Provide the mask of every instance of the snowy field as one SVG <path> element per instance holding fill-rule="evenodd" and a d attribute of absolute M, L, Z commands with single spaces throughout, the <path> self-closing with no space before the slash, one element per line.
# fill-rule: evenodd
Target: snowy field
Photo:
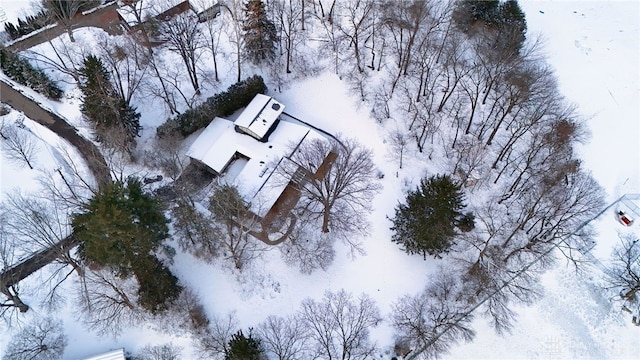
<path fill-rule="evenodd" d="M 625 193 L 640 193 L 640 140 L 639 29 L 640 5 L 636 2 L 554 2 L 520 1 L 527 16 L 529 38 L 539 33 L 544 39 L 546 52 L 559 80 L 561 91 L 588 120 L 591 136 L 587 144 L 579 149 L 586 165 L 607 192 L 607 201 L 611 203 Z M 224 270 L 212 272 L 211 267 L 180 253 L 173 268 L 178 277 L 193 287 L 205 301 L 207 314 L 220 316 L 236 310 L 242 328 L 257 324 L 269 314 L 285 315 L 296 311 L 301 300 L 308 297 L 319 299 L 325 290 L 347 289 L 356 295 L 365 292 L 375 299 L 384 317 L 389 312 L 391 304 L 402 294 L 418 292 L 415 269 L 420 267 L 428 274 L 438 265 L 437 261 L 407 256 L 389 241 L 391 234 L 385 210 L 372 213 L 372 235 L 367 241 L 367 254 L 351 260 L 339 246 L 336 260 L 327 272 L 318 271 L 301 279 L 296 269 L 287 267 L 281 262 L 277 251 L 271 251 L 241 279 L 236 279 Z M 518 309 L 519 318 L 511 333 L 500 337 L 481 319 L 474 322 L 477 333 L 474 342 L 454 348 L 445 358 L 534 358 L 551 359 L 600 358 L 633 359 L 640 355 L 640 327 L 635 327 L 613 299 L 614 294 L 606 294 L 597 287 L 600 275 L 596 268 L 588 278 L 577 276 L 570 265 L 561 262 L 558 267 L 544 276 L 545 297 L 533 306 Z M 374 150 L 374 161 L 385 175 L 384 190 L 374 200 L 374 208 L 393 210 L 389 205 L 401 197 L 407 183 L 415 183 L 422 174 L 411 170 L 410 164 L 396 176 L 397 166 L 384 144 L 385 131 L 370 118 L 367 109 L 358 109 L 358 99 L 349 95 L 347 85 L 331 73 L 297 83 L 282 93 L 272 94 L 287 107 L 287 112 L 332 132 L 352 136 Z M 70 341 L 64 359 L 77 359 L 98 352 L 120 347 L 133 351 L 147 344 L 171 341 L 185 348 L 185 359 L 192 359 L 187 339 L 162 335 L 149 329 L 130 329 L 116 338 L 102 337 L 87 331 L 77 321 L 72 309 L 67 307 L 60 312 Z M 611 245 L 618 240 L 617 231 L 634 231 L 640 237 L 638 225 L 626 230 L 616 220 L 611 210 L 596 220 L 599 244 L 594 250 L 599 259 L 607 259 Z M 17 167 L 1 158 L 0 195 L 15 188 L 36 188 L 39 172 Z M 26 124 L 40 140 L 41 155 L 37 162 L 42 169 L 53 164 L 56 149 L 62 146 L 44 129 L 26 119 Z M 7 20 L 14 20 L 30 2 L 9 0 L 0 3 Z M 372 332 L 373 339 L 385 347 L 390 344 L 391 328 L 384 324 Z M 64 104 L 55 106 L 64 116 L 73 117 L 77 110 Z M 0 355 L 10 337 L 0 333 Z M 12 119 L 21 115 L 12 112 Z"/>
<path fill-rule="evenodd" d="M 584 162 L 607 192 L 607 200 L 609 204 L 624 194 L 640 194 L 640 86 L 639 81 L 640 27 L 640 4 L 635 1 L 520 1 L 521 5 L 526 14 L 529 36 L 541 33 L 549 62 L 555 69 L 561 91 L 588 120 L 591 136 L 588 143 L 580 149 Z M 518 323 L 511 334 L 499 337 L 488 326 L 483 332 L 483 321 L 476 321 L 478 334 L 474 342 L 456 348 L 445 358 L 562 359 L 637 359 L 640 353 L 640 328 L 632 325 L 630 319 L 613 300 L 614 294 L 605 294 L 597 287 L 599 272 L 595 268 L 592 279 L 576 276 L 571 264 L 563 264 L 544 276 L 545 297 L 533 306 L 520 309 Z M 629 231 L 618 224 L 611 210 L 595 221 L 598 232 L 598 244 L 594 250 L 598 258 L 607 259 L 612 245 L 618 241 L 617 231 Z M 640 235 L 637 225 L 632 231 Z"/>

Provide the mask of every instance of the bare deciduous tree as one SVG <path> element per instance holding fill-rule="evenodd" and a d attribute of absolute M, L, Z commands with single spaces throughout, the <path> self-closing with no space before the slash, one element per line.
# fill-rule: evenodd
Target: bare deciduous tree
<path fill-rule="evenodd" d="M 244 43 L 243 18 L 243 2 L 239 0 L 232 0 L 227 2 L 226 1 L 224 8 L 226 9 L 229 16 L 222 16 L 221 19 L 225 24 L 224 28 L 230 43 L 231 43 L 236 64 L 237 72 L 237 82 L 241 81 L 242 77 L 242 63 Z"/>
<path fill-rule="evenodd" d="M 3 142 L 4 156 L 18 165 L 26 164 L 30 169 L 34 169 L 34 158 L 39 150 L 36 137 L 24 126 L 20 127 L 16 125 L 9 125 L 7 126 L 3 126 L 1 135 Z"/>
<path fill-rule="evenodd" d="M 35 321 L 27 326 L 21 331 L 15 335 L 9 343 L 2 360 L 31 360 L 35 359 L 42 360 L 54 360 L 61 359 L 68 341 L 63 332 L 62 322 L 49 318 L 44 318 Z"/>
<path fill-rule="evenodd" d="M 183 358 L 181 354 L 182 348 L 169 343 L 165 344 L 159 345 L 147 345 L 143 347 L 133 359 L 136 360 L 179 360 Z"/>
<path fill-rule="evenodd" d="M 0 291 L 4 298 L 0 303 L 0 319 L 3 320 L 8 327 L 12 326 L 14 320 L 18 320 L 18 312 L 23 313 L 29 311 L 29 306 L 23 302 L 20 296 L 20 288 L 19 284 L 14 284 L 10 286 L 4 282 L 8 281 L 4 277 L 0 279 Z M 0 274 L 3 274 L 18 262 L 16 244 L 10 237 L 8 233 L 7 224 L 9 214 L 7 214 L 5 209 L 0 208 Z"/>
<path fill-rule="evenodd" d="M 134 95 L 140 88 L 149 68 L 149 53 L 131 37 L 126 37 L 116 40 L 112 40 L 112 37 L 103 36 L 99 40 L 97 44 L 101 52 L 101 58 L 106 66 L 110 74 L 110 79 L 117 94 L 124 100 L 127 105 L 131 105 L 131 100 Z"/>
<path fill-rule="evenodd" d="M 379 310 L 372 298 L 365 294 L 356 299 L 348 292 L 342 290 L 336 293 L 327 291 L 320 303 L 310 299 L 304 300 L 299 315 L 299 319 L 309 331 L 309 341 L 316 358 L 337 359 L 366 359 L 372 357 L 376 347 L 369 339 L 369 331 L 380 323 L 381 319 Z"/>
<path fill-rule="evenodd" d="M 197 17 L 192 12 L 186 12 L 173 17 L 166 21 L 161 22 L 159 32 L 167 41 L 170 50 L 178 54 L 186 67 L 187 73 L 196 95 L 200 94 L 199 70 L 198 63 L 204 46 L 202 35 Z"/>
<path fill-rule="evenodd" d="M 176 181 L 186 167 L 188 162 L 181 147 L 183 140 L 176 136 L 169 137 L 164 137 L 160 138 L 156 137 L 149 151 L 145 151 L 143 159 L 145 165 L 155 169 L 161 170 L 164 174 L 174 181 Z"/>
<path fill-rule="evenodd" d="M 210 263 L 220 255 L 221 249 L 220 238 L 225 236 L 220 229 L 216 227 L 208 217 L 202 210 L 198 210 L 197 204 L 189 199 L 183 197 L 176 202 L 176 206 L 171 211 L 174 218 L 174 231 L 180 248 L 198 258 Z"/>
<path fill-rule="evenodd" d="M 630 234 L 620 236 L 621 242 L 614 248 L 609 266 L 607 270 L 607 287 L 617 290 L 625 302 L 624 309 L 632 314 L 634 325 L 640 325 L 640 241 L 634 236 Z"/>
<path fill-rule="evenodd" d="M 277 0 L 273 5 L 276 25 L 278 30 L 280 43 L 281 55 L 285 55 L 285 72 L 288 74 L 292 72 L 292 60 L 297 54 L 303 25 L 302 18 L 302 9 L 304 0 L 299 1 L 285 0 Z"/>
<path fill-rule="evenodd" d="M 306 342 L 308 337 L 308 330 L 295 316 L 283 317 L 272 315 L 258 326 L 257 333 L 266 351 L 272 355 L 274 359 L 281 360 L 299 360 L 308 359 L 310 356 Z"/>
<path fill-rule="evenodd" d="M 364 44 L 367 38 L 371 36 L 370 32 L 373 24 L 375 2 L 371 0 L 348 0 L 344 1 L 340 1 L 340 20 L 336 20 L 337 25 L 347 44 L 346 48 L 352 48 L 356 67 L 358 72 L 363 72 L 365 63 Z"/>
<path fill-rule="evenodd" d="M 7 223 L 7 231 L 13 236 L 15 240 L 19 239 L 19 248 L 26 253 L 35 253 L 50 248 L 56 248 L 55 256 L 57 261 L 64 265 L 69 265 L 82 277 L 83 271 L 80 260 L 73 256 L 69 247 L 53 247 L 59 244 L 70 235 L 71 231 L 69 221 L 70 214 L 64 211 L 62 207 L 58 205 L 56 201 L 47 201 L 24 195 L 18 191 L 9 195 L 3 205 L 9 215 Z"/>
<path fill-rule="evenodd" d="M 218 57 L 221 51 L 220 44 L 221 36 L 223 32 L 221 22 L 216 20 L 209 19 L 204 23 L 205 31 L 203 32 L 204 42 L 206 46 L 211 53 L 213 64 L 214 76 L 215 82 L 219 81 L 218 61 Z M 210 3 L 206 0 L 205 0 L 203 5 Z"/>
<path fill-rule="evenodd" d="M 306 142 L 297 149 L 290 158 L 292 161 L 278 168 L 286 178 L 296 179 L 296 173 L 302 172 L 307 175 L 300 181 L 301 198 L 296 210 L 309 216 L 309 218 L 320 223 L 320 230 L 324 233 L 332 233 L 335 238 L 339 238 L 347 243 L 355 251 L 361 251 L 357 234 L 366 234 L 368 226 L 367 216 L 371 210 L 371 203 L 373 196 L 382 188 L 375 177 L 375 167 L 371 158 L 372 152 L 352 139 L 340 140 L 336 139 L 329 142 L 318 140 Z"/>
<path fill-rule="evenodd" d="M 136 293 L 138 289 L 138 285 L 134 277 L 124 278 L 117 277 L 108 269 L 87 271 L 83 280 L 80 284 L 77 295 L 78 311 L 84 322 L 91 330 L 95 330 L 101 334 L 119 334 L 123 328 L 134 325 L 144 320 L 144 311 L 136 305 Z"/>
<path fill-rule="evenodd" d="M 56 22 L 57 22 L 66 29 L 69 37 L 72 42 L 76 41 L 73 36 L 72 26 L 74 21 L 74 16 L 83 10 L 87 10 L 93 6 L 97 6 L 101 2 L 94 0 L 42 0 L 42 7 L 47 10 L 48 15 Z"/>
<path fill-rule="evenodd" d="M 283 259 L 289 266 L 296 266 L 304 274 L 309 274 L 318 269 L 327 270 L 334 260 L 336 253 L 334 248 L 335 238 L 329 234 L 319 233 L 315 227 L 315 222 L 308 220 L 304 214 L 298 214 L 295 227 L 286 241 L 279 245 L 279 249 Z"/>
<path fill-rule="evenodd" d="M 229 342 L 239 327 L 238 319 L 233 312 L 224 317 L 214 317 L 211 319 L 209 327 L 204 332 L 197 334 L 196 348 L 198 352 L 206 356 L 211 359 L 224 359 L 229 350 Z"/>
<path fill-rule="evenodd" d="M 224 235 L 220 237 L 220 245 L 224 257 L 232 261 L 236 269 L 240 270 L 248 263 L 252 260 L 258 257 L 262 249 L 261 243 L 250 234 L 253 231 L 259 226 L 259 218 L 252 213 L 243 199 L 240 195 L 236 187 L 228 185 L 221 185 L 214 192 L 209 201 L 209 208 L 214 218 L 223 229 Z"/>
<path fill-rule="evenodd" d="M 407 345 L 410 349 L 425 348 L 422 358 L 429 358 L 443 353 L 453 345 L 462 340 L 470 341 L 474 336 L 474 331 L 469 327 L 473 317 L 466 312 L 470 305 L 466 300 L 466 296 L 461 290 L 460 281 L 449 273 L 441 272 L 432 278 L 436 279 L 421 292 L 413 296 L 407 295 L 399 299 L 393 307 L 392 324 L 396 331 L 399 342 Z"/>

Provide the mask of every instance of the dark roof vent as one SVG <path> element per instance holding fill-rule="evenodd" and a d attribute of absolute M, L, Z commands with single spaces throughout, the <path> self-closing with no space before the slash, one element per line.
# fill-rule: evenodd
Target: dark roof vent
<path fill-rule="evenodd" d="M 280 104 L 276 103 L 273 103 L 272 105 L 272 109 L 276 111 L 278 111 L 280 108 Z"/>

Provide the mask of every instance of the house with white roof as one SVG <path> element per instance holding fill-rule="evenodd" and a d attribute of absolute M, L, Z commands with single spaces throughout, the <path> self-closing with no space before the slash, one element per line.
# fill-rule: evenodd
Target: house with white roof
<path fill-rule="evenodd" d="M 234 121 L 216 117 L 203 131 L 193 143 L 187 152 L 188 156 L 195 161 L 204 165 L 217 176 L 219 182 L 236 185 L 241 195 L 256 215 L 264 219 L 272 215 L 276 204 L 281 200 L 286 189 L 326 170 L 334 158 L 330 156 L 330 151 L 325 155 L 325 161 L 317 169 L 308 164 L 296 164 L 291 158 L 303 145 L 317 141 L 330 142 L 327 137 L 315 129 L 302 123 L 282 117 L 285 106 L 269 96 L 258 94 Z"/>

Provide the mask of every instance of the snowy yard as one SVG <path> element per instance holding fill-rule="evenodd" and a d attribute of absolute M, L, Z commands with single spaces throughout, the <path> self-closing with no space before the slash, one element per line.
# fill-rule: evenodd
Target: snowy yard
<path fill-rule="evenodd" d="M 373 200 L 370 234 L 364 241 L 366 254 L 351 257 L 345 244 L 337 243 L 335 260 L 328 270 L 305 275 L 283 262 L 277 249 L 271 249 L 241 274 L 222 264 L 210 265 L 179 251 L 171 268 L 179 279 L 194 290 L 203 303 L 207 314 L 212 317 L 235 313 L 243 330 L 256 325 L 272 314 L 283 316 L 297 312 L 304 298 L 320 299 L 325 291 L 347 290 L 355 295 L 367 294 L 375 300 L 384 318 L 390 314 L 393 305 L 401 295 L 419 293 L 428 278 L 446 261 L 407 255 L 390 241 L 393 208 L 409 189 L 438 165 L 435 161 L 426 167 L 418 151 L 407 152 L 403 169 L 399 169 L 397 156 L 388 141 L 392 124 L 382 125 L 372 118 L 369 107 L 360 101 L 349 84 L 327 69 L 319 75 L 303 80 L 295 80 L 280 92 L 270 89 L 269 95 L 286 106 L 286 112 L 329 132 L 355 138 L 373 151 L 373 160 L 382 175 L 382 190 Z M 562 93 L 587 120 L 591 136 L 578 150 L 585 166 L 605 189 L 607 205 L 625 194 L 640 194 L 640 88 L 638 68 L 640 61 L 640 4 L 632 1 L 520 1 L 527 17 L 528 37 L 541 34 L 549 63 L 554 69 Z M 604 292 L 600 286 L 602 275 L 596 266 L 585 273 L 576 274 L 573 265 L 561 259 L 555 267 L 543 276 L 544 296 L 532 306 L 512 305 L 519 316 L 510 334 L 497 335 L 485 318 L 478 316 L 473 324 L 477 334 L 473 342 L 454 347 L 442 358 L 455 359 L 495 358 L 594 359 L 606 358 L 633 359 L 640 354 L 640 327 L 633 326 L 629 316 L 621 310 L 615 294 Z M 184 359 L 196 358 L 189 336 L 169 335 L 160 328 L 151 329 L 143 325 L 125 330 L 116 337 L 102 336 L 85 329 L 70 301 L 55 315 L 63 320 L 69 341 L 64 359 L 76 359 L 123 346 L 133 353 L 145 345 L 170 342 L 183 347 Z M 26 192 L 38 190 L 38 178 L 64 165 L 60 151 L 68 148 L 48 130 L 26 118 L 25 125 L 37 140 L 39 151 L 36 170 L 18 166 L 2 157 L 0 164 L 0 200 L 16 189 Z M 598 243 L 592 253 L 605 263 L 620 233 L 633 233 L 640 238 L 640 214 L 636 214 L 636 224 L 626 229 L 618 222 L 612 208 L 594 221 Z M 155 128 L 167 117 L 162 104 L 137 99 L 145 130 L 139 143 L 144 144 L 154 136 Z M 88 136 L 78 109 L 80 93 L 51 105 Z M 371 330 L 371 336 L 387 359 L 393 344 L 393 330 L 389 321 Z M 0 5 L 8 20 L 13 21 L 28 1 L 8 0 Z M 91 44 L 102 31 L 76 30 L 78 42 Z M 5 334 L 0 326 L 0 350 L 2 354 L 14 330 Z M 29 287 L 47 275 L 42 274 L 25 281 Z M 230 70 L 222 76 L 230 83 L 235 74 Z M 11 122 L 21 116 L 13 111 L 7 117 Z M 48 45 L 44 44 L 35 51 L 49 52 Z M 46 316 L 34 305 L 33 315 Z M 220 89 L 211 87 L 204 90 L 213 93 Z M 38 304 L 36 297 L 24 299 Z"/>

